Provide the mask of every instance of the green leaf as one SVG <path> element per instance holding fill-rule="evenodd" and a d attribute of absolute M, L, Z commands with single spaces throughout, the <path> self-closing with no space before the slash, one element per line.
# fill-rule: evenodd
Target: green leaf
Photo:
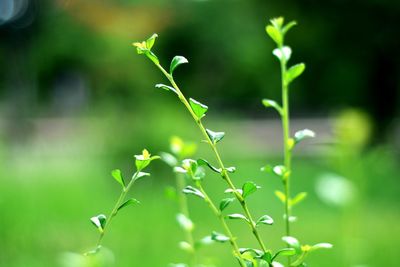
<path fill-rule="evenodd" d="M 234 166 L 230 167 L 226 167 L 225 170 L 230 173 L 234 173 L 236 171 L 236 167 L 232 167 Z"/>
<path fill-rule="evenodd" d="M 292 248 L 285 248 L 280 250 L 272 257 L 272 261 L 273 260 L 279 256 L 292 256 L 296 254 L 296 250 Z"/>
<path fill-rule="evenodd" d="M 283 177 L 287 176 L 288 171 L 287 170 L 285 166 L 281 165 L 274 166 L 272 170 L 274 174 L 283 178 Z"/>
<path fill-rule="evenodd" d="M 266 27 L 266 31 L 267 33 L 270 37 L 277 45 L 277 46 L 281 46 L 283 41 L 282 35 L 281 35 L 280 31 L 276 28 L 270 25 L 267 25 Z"/>
<path fill-rule="evenodd" d="M 272 256 L 271 251 L 267 250 L 269 251 L 267 251 L 262 255 L 262 259 L 263 259 L 268 263 L 272 263 Z"/>
<path fill-rule="evenodd" d="M 225 132 L 215 132 L 208 129 L 206 129 L 206 131 L 209 137 L 214 144 L 215 144 L 222 140 L 225 135 Z"/>
<path fill-rule="evenodd" d="M 310 250 L 310 251 L 314 251 L 320 249 L 329 249 L 333 248 L 333 245 L 329 243 L 320 243 L 313 245 Z"/>
<path fill-rule="evenodd" d="M 234 193 L 234 190 L 230 188 L 229 188 L 225 190 L 224 193 Z M 243 195 L 243 190 L 241 189 L 236 189 L 236 193 L 237 192 L 242 195 Z"/>
<path fill-rule="evenodd" d="M 277 190 L 274 192 L 275 194 L 282 203 L 285 204 L 286 202 L 286 195 L 282 192 L 278 190 Z"/>
<path fill-rule="evenodd" d="M 285 79 L 287 84 L 291 83 L 294 79 L 301 75 L 305 69 L 305 64 L 303 63 L 299 63 L 301 64 L 297 64 L 289 68 L 286 73 Z"/>
<path fill-rule="evenodd" d="M 181 56 L 175 56 L 172 60 L 170 66 L 170 74 L 172 75 L 174 70 L 180 65 L 186 63 L 188 63 L 188 61 L 185 57 Z"/>
<path fill-rule="evenodd" d="M 229 204 L 233 202 L 236 198 L 225 198 L 220 202 L 219 207 L 220 211 L 222 211 L 229 206 Z"/>
<path fill-rule="evenodd" d="M 269 165 L 266 165 L 260 168 L 260 171 L 269 173 L 273 173 L 273 168 L 272 166 L 268 164 Z"/>
<path fill-rule="evenodd" d="M 121 171 L 118 169 L 116 169 L 111 172 L 111 173 L 114 179 L 124 188 L 125 188 L 125 184 Z"/>
<path fill-rule="evenodd" d="M 199 197 L 203 199 L 204 199 L 204 195 L 197 189 L 191 186 L 188 186 L 184 188 L 182 192 L 186 194 L 191 194 Z"/>
<path fill-rule="evenodd" d="M 300 142 L 305 139 L 310 138 L 314 138 L 316 136 L 314 132 L 308 129 L 302 129 L 304 130 L 297 131 L 294 136 L 294 139 L 296 144 Z"/>
<path fill-rule="evenodd" d="M 136 160 L 135 162 L 137 170 L 140 171 L 147 167 L 150 163 L 152 161 L 161 158 L 158 156 L 152 156 L 151 158 L 151 154 L 145 149 L 144 148 L 141 155 L 136 155 L 134 156 Z"/>
<path fill-rule="evenodd" d="M 171 91 L 178 95 L 178 94 L 175 88 L 173 88 L 173 87 L 162 84 L 156 84 L 155 87 L 159 89 L 163 89 L 167 91 Z"/>
<path fill-rule="evenodd" d="M 282 241 L 284 241 L 289 247 L 293 248 L 297 251 L 300 251 L 301 250 L 300 246 L 300 242 L 295 238 L 291 236 L 284 236 L 283 238 L 282 236 Z"/>
<path fill-rule="evenodd" d="M 234 213 L 236 214 L 231 214 L 227 215 L 227 218 L 232 219 L 240 219 L 245 220 L 248 224 L 249 222 L 249 221 L 246 216 L 242 215 L 244 214 Z"/>
<path fill-rule="evenodd" d="M 194 229 L 194 225 L 192 221 L 185 215 L 181 213 L 180 213 L 178 214 L 177 214 L 176 218 L 179 224 L 182 228 L 183 229 L 190 232 L 191 231 Z"/>
<path fill-rule="evenodd" d="M 270 21 L 273 26 L 278 29 L 281 29 L 283 25 L 284 21 L 284 18 L 282 17 L 277 17 L 270 20 Z"/>
<path fill-rule="evenodd" d="M 144 177 L 149 176 L 150 176 L 150 173 L 144 172 L 139 172 L 136 177 L 136 181 L 137 180 Z"/>
<path fill-rule="evenodd" d="M 217 168 L 210 164 L 207 160 L 201 158 L 197 160 L 197 164 L 200 166 L 204 166 L 204 165 L 208 166 L 211 170 L 217 173 L 221 173 L 221 169 L 219 168 Z"/>
<path fill-rule="evenodd" d="M 261 224 L 271 225 L 275 222 L 274 221 L 269 215 L 264 215 L 262 216 L 257 220 L 256 225 L 257 226 Z"/>
<path fill-rule="evenodd" d="M 293 206 L 299 203 L 306 198 L 307 194 L 306 192 L 302 192 L 298 194 L 292 199 L 291 198 L 290 205 Z"/>
<path fill-rule="evenodd" d="M 213 231 L 211 235 L 211 239 L 215 241 L 223 243 L 228 241 L 230 240 L 229 237 L 226 236 L 217 232 Z"/>
<path fill-rule="evenodd" d="M 262 250 L 251 248 L 239 248 L 239 252 L 242 254 L 247 252 L 251 252 L 255 254 L 255 256 L 260 257 L 262 257 L 264 254 Z"/>
<path fill-rule="evenodd" d="M 280 114 L 282 114 L 282 109 L 280 105 L 276 102 L 272 100 L 267 99 L 263 99 L 262 102 L 263 105 L 268 108 L 268 107 L 272 107 L 273 108 Z"/>
<path fill-rule="evenodd" d="M 262 188 L 258 186 L 253 182 L 249 181 L 249 182 L 244 183 L 242 187 L 242 194 L 243 198 L 245 198 L 253 193 L 257 191 L 257 189 Z"/>
<path fill-rule="evenodd" d="M 155 42 L 155 40 L 158 36 L 155 32 L 151 37 L 146 40 L 146 43 L 147 49 L 151 50 L 151 49 L 153 46 Z"/>
<path fill-rule="evenodd" d="M 193 111 L 196 115 L 198 119 L 200 119 L 205 116 L 206 111 L 207 113 L 208 108 L 209 107 L 205 105 L 195 100 L 196 99 L 189 98 L 189 102 L 191 107 Z"/>
<path fill-rule="evenodd" d="M 146 50 L 145 53 L 146 56 L 157 65 L 159 64 L 159 62 L 158 58 L 152 51 L 148 50 Z"/>
<path fill-rule="evenodd" d="M 291 48 L 287 46 L 283 46 L 282 48 L 277 48 L 273 50 L 273 55 L 275 55 L 280 61 L 284 60 L 285 62 L 289 61 L 292 52 Z"/>
<path fill-rule="evenodd" d="M 94 225 L 96 226 L 98 230 L 102 233 L 104 231 L 104 227 L 106 223 L 106 216 L 104 214 L 100 214 L 100 215 L 95 216 L 91 218 L 90 219 L 93 224 Z"/>
<path fill-rule="evenodd" d="M 138 199 L 132 198 L 130 199 L 129 199 L 119 206 L 117 210 L 119 211 L 121 209 L 129 205 L 136 205 L 141 203 L 137 200 Z"/>
<path fill-rule="evenodd" d="M 176 157 L 169 153 L 163 152 L 160 153 L 161 160 L 165 162 L 165 163 L 171 167 L 174 167 L 178 165 L 178 161 Z"/>
<path fill-rule="evenodd" d="M 288 23 L 283 27 L 282 32 L 282 34 L 285 35 L 293 26 L 297 25 L 297 22 L 296 21 L 292 21 Z"/>

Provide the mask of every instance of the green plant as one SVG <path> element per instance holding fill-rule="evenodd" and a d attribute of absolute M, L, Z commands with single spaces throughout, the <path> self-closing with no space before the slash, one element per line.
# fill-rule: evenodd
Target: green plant
<path fill-rule="evenodd" d="M 267 26 L 266 30 L 269 36 L 276 42 L 277 47 L 272 53 L 280 60 L 282 80 L 282 106 L 271 100 L 262 100 L 265 106 L 275 108 L 281 116 L 283 129 L 284 143 L 284 165 L 262 168 L 272 172 L 281 177 L 284 187 L 284 193 L 277 191 L 277 195 L 285 205 L 284 214 L 286 226 L 286 232 L 282 240 L 287 244 L 287 248 L 282 249 L 275 253 L 266 247 L 258 231 L 258 227 L 263 224 L 272 225 L 274 220 L 268 215 L 262 215 L 258 220 L 254 220 L 246 201 L 247 197 L 257 191 L 259 187 L 252 181 L 246 182 L 239 190 L 234 184 L 230 176 L 235 171 L 235 167 L 225 167 L 219 151 L 217 145 L 224 137 L 226 133 L 208 129 L 203 125 L 203 120 L 208 110 L 207 106 L 194 99 L 186 97 L 179 88 L 173 76 L 175 69 L 182 64 L 189 63 L 184 56 L 175 56 L 172 60 L 168 71 L 162 66 L 156 54 L 152 51 L 155 41 L 158 36 L 154 34 L 146 41 L 134 43 L 138 53 L 144 55 L 152 61 L 164 75 L 171 85 L 157 84 L 156 88 L 163 89 L 174 93 L 190 114 L 200 131 L 205 141 L 209 146 L 214 154 L 217 167 L 213 166 L 207 159 L 184 159 L 180 167 L 175 167 L 176 172 L 186 174 L 193 181 L 193 186 L 189 185 L 183 189 L 183 193 L 194 195 L 204 200 L 219 220 L 224 231 L 224 235 L 213 231 L 211 238 L 218 242 L 229 242 L 234 256 L 241 266 L 284 266 L 275 260 L 279 256 L 288 256 L 288 266 L 305 266 L 304 260 L 310 252 L 320 248 L 328 248 L 332 246 L 326 242 L 312 246 L 306 245 L 301 245 L 297 239 L 291 236 L 290 223 L 293 218 L 291 211 L 292 207 L 303 199 L 307 194 L 301 193 L 292 199 L 290 195 L 291 153 L 296 144 L 307 137 L 313 137 L 314 133 L 308 129 L 297 132 L 291 139 L 289 124 L 289 84 L 305 70 L 305 64 L 299 64 L 287 69 L 287 63 L 290 58 L 291 49 L 283 44 L 285 35 L 296 23 L 292 21 L 285 26 L 283 18 L 271 19 L 271 25 Z M 207 167 L 221 176 L 227 185 L 226 193 L 231 193 L 233 197 L 222 199 L 218 207 L 208 195 L 202 184 L 202 179 L 206 176 L 203 167 Z M 242 220 L 249 226 L 251 233 L 257 241 L 259 248 L 239 248 L 237 240 L 226 221 L 228 219 L 237 219 Z M 236 213 L 224 215 L 224 211 L 232 201 L 238 201 L 243 213 Z M 295 257 L 292 262 L 291 256 Z"/>
<path fill-rule="evenodd" d="M 97 254 L 101 248 L 102 241 L 106 231 L 111 223 L 113 219 L 118 213 L 122 209 L 130 205 L 135 205 L 140 203 L 137 199 L 133 198 L 126 198 L 131 188 L 137 180 L 150 175 L 151 173 L 143 172 L 149 165 L 152 161 L 161 158 L 158 156 L 152 156 L 145 148 L 140 155 L 135 155 L 135 161 L 136 171 L 128 182 L 126 182 L 122 174 L 121 170 L 116 169 L 111 172 L 112 177 L 120 184 L 121 188 L 121 193 L 112 210 L 108 216 L 103 215 L 105 214 L 100 214 L 91 218 L 90 220 L 93 224 L 99 231 L 99 237 L 96 245 L 94 249 L 84 254 L 88 256 L 93 254 Z"/>
<path fill-rule="evenodd" d="M 285 235 L 282 239 L 286 242 L 289 248 L 295 248 L 296 252 L 299 256 L 292 263 L 290 255 L 288 258 L 288 266 L 301 266 L 309 252 L 319 248 L 329 248 L 333 246 L 327 243 L 323 243 L 312 246 L 307 245 L 301 246 L 298 240 L 291 236 L 291 223 L 295 221 L 296 217 L 292 216 L 292 208 L 307 197 L 307 192 L 301 192 L 292 198 L 290 191 L 290 183 L 292 171 L 292 151 L 298 143 L 305 139 L 315 137 L 315 133 L 309 129 L 305 129 L 298 131 L 291 138 L 290 129 L 289 102 L 289 85 L 298 77 L 302 74 L 305 69 L 305 63 L 299 63 L 288 68 L 288 62 L 290 59 L 292 51 L 290 47 L 285 45 L 285 37 L 287 33 L 297 23 L 293 21 L 284 26 L 284 19 L 280 17 L 271 20 L 271 24 L 266 26 L 266 31 L 277 46 L 273 51 L 273 55 L 276 56 L 280 63 L 281 75 L 281 82 L 282 104 L 280 105 L 275 101 L 268 99 L 263 99 L 262 102 L 265 107 L 271 107 L 275 109 L 281 117 L 283 133 L 283 138 L 284 164 L 272 167 L 268 165 L 262 168 L 263 171 L 271 172 L 280 177 L 283 185 L 284 191 L 275 191 L 276 196 L 281 200 L 284 206 Z"/>

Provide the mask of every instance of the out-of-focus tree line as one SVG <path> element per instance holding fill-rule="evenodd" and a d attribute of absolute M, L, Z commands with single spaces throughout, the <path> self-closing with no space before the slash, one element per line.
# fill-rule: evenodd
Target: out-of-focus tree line
<path fill-rule="evenodd" d="M 266 35 L 264 28 L 269 18 L 281 15 L 298 21 L 299 27 L 289 35 L 287 42 L 293 49 L 292 63 L 306 62 L 307 68 L 304 77 L 291 86 L 295 114 L 307 116 L 327 115 L 342 107 L 358 107 L 370 113 L 379 129 L 390 127 L 393 119 L 399 113 L 400 101 L 399 74 L 400 42 L 398 25 L 400 25 L 400 2 L 369 0 L 359 1 L 317 0 L 293 1 L 202 0 L 121 0 L 117 1 L 73 0 L 43 1 L 25 0 L 2 0 L 0 6 L 0 74 L 1 110 L 3 117 L 21 118 L 35 116 L 53 116 L 79 114 L 104 106 L 114 105 L 122 110 L 135 109 L 149 101 L 147 91 L 163 79 L 145 59 L 136 56 L 130 43 L 146 38 L 156 31 L 160 37 L 155 47 L 163 63 L 167 66 L 171 57 L 177 54 L 185 55 L 191 63 L 179 71 L 178 78 L 188 94 L 219 106 L 220 110 L 248 113 L 245 115 L 266 116 L 259 102 L 262 97 L 279 98 L 279 67 L 271 52 L 273 45 Z M 157 94 L 149 94 L 155 101 L 169 101 L 159 99 Z"/>

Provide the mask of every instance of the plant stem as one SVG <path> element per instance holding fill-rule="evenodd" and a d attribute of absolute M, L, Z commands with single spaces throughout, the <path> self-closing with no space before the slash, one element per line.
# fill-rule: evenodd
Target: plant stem
<path fill-rule="evenodd" d="M 288 86 L 285 79 L 287 69 L 286 64 L 286 60 L 283 55 L 281 61 L 280 59 L 281 71 L 282 97 L 282 124 L 283 132 L 284 154 L 284 165 L 286 169 L 287 175 L 283 178 L 284 192 L 286 198 L 284 214 L 285 220 L 285 226 L 286 236 L 290 236 L 290 208 L 289 204 L 290 196 L 290 186 L 291 164 L 291 148 L 289 143 L 290 135 L 289 112 L 289 97 Z M 291 260 L 288 256 L 288 264 L 290 267 Z M 280 48 L 282 51 L 282 46 Z"/>
<path fill-rule="evenodd" d="M 132 185 L 134 184 L 138 175 L 140 171 L 138 170 L 139 171 L 135 172 L 127 186 L 123 188 L 119 197 L 114 207 L 108 217 L 107 216 L 105 227 L 104 225 L 103 230 L 100 234 L 96 247 L 100 246 L 103 238 L 108 227 L 108 226 L 117 213 L 119 208 L 123 202 Z"/>
<path fill-rule="evenodd" d="M 249 221 L 252 232 L 260 246 L 265 253 L 267 250 L 255 226 L 255 223 L 250 213 L 246 203 L 242 196 L 237 190 L 229 176 L 229 175 L 225 168 L 222 160 L 218 150 L 216 146 L 212 141 L 208 135 L 205 128 L 200 120 L 193 111 L 189 103 L 175 82 L 173 78 L 160 64 L 155 64 L 163 73 L 175 89 L 181 102 L 183 103 L 192 116 L 199 128 L 206 141 L 210 146 L 215 155 L 218 164 L 221 169 L 221 175 L 228 185 L 230 189 L 232 189 L 235 196 L 240 203 L 244 211 L 246 216 Z"/>
<path fill-rule="evenodd" d="M 204 196 L 204 201 L 208 204 L 210 208 L 218 218 L 220 221 L 224 229 L 224 231 L 227 235 L 229 237 L 229 241 L 233 249 L 234 256 L 238 259 L 240 264 L 242 267 L 246 267 L 247 266 L 243 259 L 239 250 L 239 248 L 235 240 L 236 239 L 233 235 L 222 214 L 207 194 L 201 184 L 200 181 L 196 181 L 196 185 L 200 191 Z"/>
<path fill-rule="evenodd" d="M 187 202 L 187 198 L 185 194 L 182 193 L 182 192 L 186 185 L 184 177 L 182 174 L 177 173 L 176 176 L 176 183 L 177 191 L 180 192 L 178 201 L 179 203 L 179 211 L 188 218 L 190 216 Z M 186 241 L 190 244 L 192 248 L 190 256 L 190 260 L 191 266 L 195 267 L 196 258 L 194 238 L 192 232 L 192 230 L 185 230 L 185 235 Z"/>

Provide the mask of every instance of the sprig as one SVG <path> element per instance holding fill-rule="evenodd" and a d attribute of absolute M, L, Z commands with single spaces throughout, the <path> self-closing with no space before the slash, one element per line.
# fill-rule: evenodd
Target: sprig
<path fill-rule="evenodd" d="M 95 249 L 84 254 L 86 255 L 91 255 L 97 253 L 101 248 L 101 244 L 104 236 L 111 222 L 121 209 L 131 205 L 135 205 L 140 203 L 137 199 L 133 198 L 128 198 L 127 200 L 127 195 L 131 188 L 137 180 L 141 178 L 146 176 L 150 176 L 150 174 L 142 171 L 153 161 L 160 158 L 159 156 L 152 156 L 145 148 L 140 155 L 135 155 L 135 159 L 136 171 L 131 178 L 127 184 L 121 171 L 118 169 L 112 171 L 111 174 L 114 179 L 120 184 L 121 188 L 121 192 L 119 197 L 112 210 L 108 216 L 101 214 L 92 217 L 90 220 L 92 223 L 98 230 L 100 234 Z"/>
<path fill-rule="evenodd" d="M 191 115 L 197 125 L 205 140 L 209 145 L 215 156 L 219 167 L 221 176 L 231 190 L 234 196 L 239 202 L 244 212 L 244 215 L 247 219 L 252 233 L 255 237 L 261 248 L 264 252 L 268 251 L 262 240 L 256 227 L 256 223 L 251 215 L 245 199 L 235 186 L 230 178 L 229 173 L 222 160 L 216 144 L 221 141 L 225 134 L 225 133 L 208 129 L 203 125 L 202 121 L 208 109 L 208 107 L 198 101 L 193 99 L 190 101 L 186 98 L 176 83 L 173 77 L 173 72 L 179 65 L 188 63 L 188 60 L 181 56 L 175 56 L 172 60 L 170 66 L 170 72 L 168 72 L 163 68 L 155 54 L 151 51 L 152 45 L 150 48 L 147 44 L 151 38 L 152 41 L 157 34 L 153 34 L 148 40 L 132 44 L 137 48 L 138 53 L 146 55 L 160 70 L 168 80 L 172 86 L 172 90 L 169 86 L 162 86 L 158 85 L 155 87 L 160 87 L 167 88 L 175 93 Z M 236 248 L 234 248 L 235 254 L 239 254 Z"/>

